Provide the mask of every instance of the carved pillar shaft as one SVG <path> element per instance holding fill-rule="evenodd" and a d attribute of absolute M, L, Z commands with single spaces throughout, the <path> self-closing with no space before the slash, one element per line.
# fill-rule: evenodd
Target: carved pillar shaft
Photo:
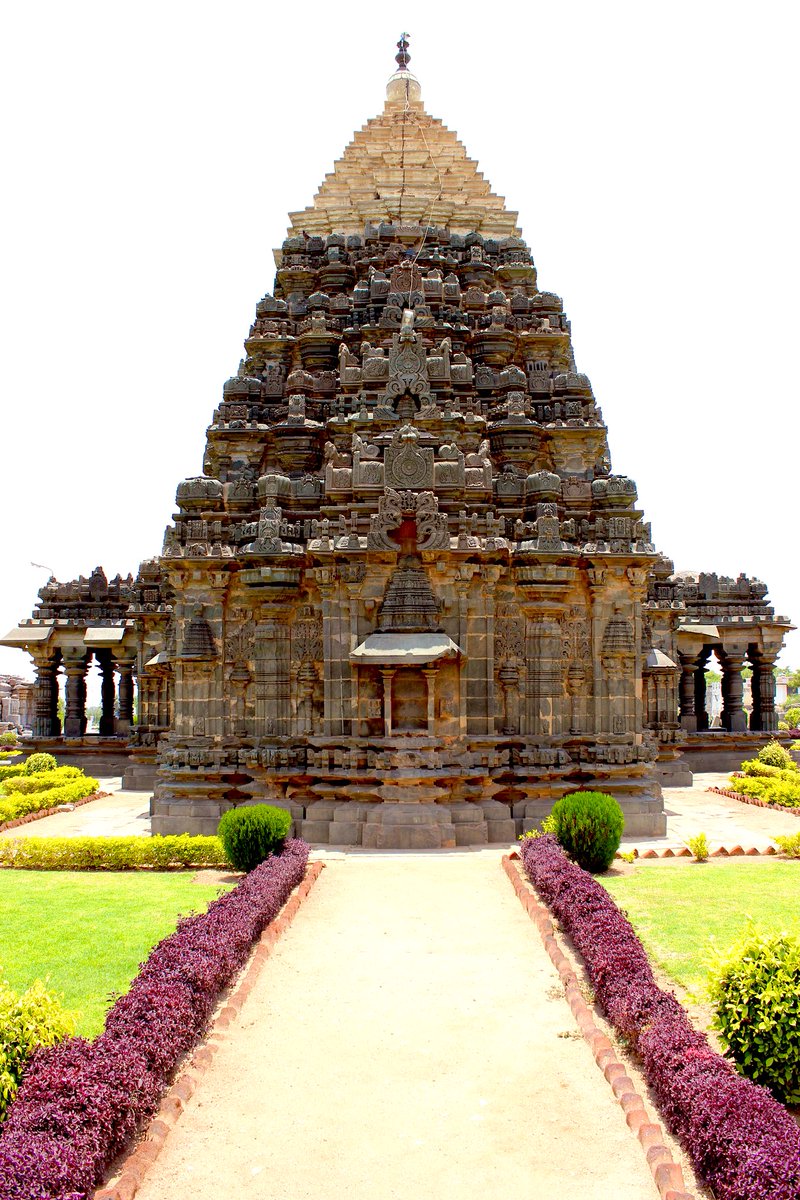
<path fill-rule="evenodd" d="M 115 720 L 114 713 L 116 694 L 115 696 L 114 662 L 109 654 L 103 654 L 100 658 L 101 682 L 101 715 L 99 725 L 99 736 L 113 736 L 115 729 Z"/>
<path fill-rule="evenodd" d="M 427 692 L 427 732 L 430 737 L 435 736 L 435 684 L 438 668 L 435 667 L 422 669 L 426 680 Z"/>
<path fill-rule="evenodd" d="M 133 661 L 119 661 L 117 665 L 119 674 L 118 687 L 118 717 L 117 732 L 125 736 L 129 733 L 133 723 L 134 707 Z"/>
<path fill-rule="evenodd" d="M 58 696 L 57 675 L 58 665 L 53 659 L 35 662 L 37 677 L 34 687 L 34 695 L 35 699 L 33 728 L 34 736 L 44 738 L 59 736 L 62 731 L 57 713 Z"/>
<path fill-rule="evenodd" d="M 753 705 L 750 724 L 752 730 L 773 731 L 777 729 L 777 719 L 775 711 L 775 682 L 774 669 L 775 657 L 762 652 L 753 660 L 753 674 L 751 686 Z"/>
<path fill-rule="evenodd" d="M 706 694 L 707 688 L 705 672 L 705 661 L 700 661 L 695 672 L 695 705 L 696 727 L 698 731 L 709 729 L 709 719 L 706 707 Z"/>
<path fill-rule="evenodd" d="M 727 652 L 723 655 L 722 668 L 722 688 L 723 700 L 722 723 L 723 727 L 730 732 L 743 731 L 747 726 L 747 719 L 743 707 L 743 690 L 742 669 L 745 655 L 739 653 Z"/>
<path fill-rule="evenodd" d="M 693 655 L 679 654 L 682 674 L 680 680 L 680 722 L 683 729 L 690 731 L 697 731 L 697 722 L 695 704 L 696 699 L 695 682 L 695 675 L 697 668 L 697 658 Z"/>
<path fill-rule="evenodd" d="M 86 660 L 82 658 L 78 660 L 69 660 L 65 663 L 66 679 L 66 694 L 64 732 L 66 737 L 81 737 L 85 731 L 86 723 L 85 707 L 86 693 L 85 683 L 86 665 Z"/>
<path fill-rule="evenodd" d="M 383 684 L 383 702 L 384 734 L 386 738 L 392 737 L 392 681 L 395 673 L 394 669 L 381 669 L 381 673 Z"/>

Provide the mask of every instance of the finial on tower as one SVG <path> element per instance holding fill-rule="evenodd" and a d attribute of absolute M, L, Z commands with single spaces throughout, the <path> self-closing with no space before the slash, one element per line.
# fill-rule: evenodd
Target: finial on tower
<path fill-rule="evenodd" d="M 403 32 L 397 44 L 398 52 L 395 58 L 398 65 L 396 70 L 390 78 L 387 85 L 387 103 L 393 107 L 402 106 L 407 109 L 410 104 L 419 104 L 421 100 L 421 89 L 418 81 L 414 75 L 408 68 L 410 57 L 408 50 L 410 34 Z"/>
<path fill-rule="evenodd" d="M 395 60 L 398 64 L 398 71 L 406 71 L 410 60 L 410 54 L 408 53 L 409 39 L 410 35 L 404 32 L 400 36 L 397 46 L 399 53 L 395 56 Z"/>

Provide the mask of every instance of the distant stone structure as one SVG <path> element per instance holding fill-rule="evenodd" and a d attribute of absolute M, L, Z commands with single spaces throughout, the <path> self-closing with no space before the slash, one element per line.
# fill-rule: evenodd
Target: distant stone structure
<path fill-rule="evenodd" d="M 674 774 L 681 750 L 706 730 L 704 666 L 713 649 L 722 663 L 725 736 L 746 735 L 740 669 L 747 660 L 754 670 L 752 732 L 775 729 L 773 664 L 789 624 L 766 604 L 764 585 L 747 578 L 679 577 L 655 547 L 632 480 L 612 471 L 605 426 L 587 377 L 577 370 L 561 298 L 538 288 L 535 266 L 517 224 L 452 132 L 425 112 L 402 38 L 384 110 L 356 134 L 308 209 L 295 215 L 280 252 L 274 292 L 259 301 L 238 373 L 226 383 L 208 434 L 202 475 L 182 481 L 160 556 L 142 564 L 136 579 L 107 581 L 100 569 L 72 584 L 47 583 L 33 619 L 2 640 L 30 650 L 37 668 L 35 733 L 42 740 L 85 735 L 85 671 L 93 656 L 103 672 L 103 737 L 128 737 L 139 762 L 155 761 L 154 832 L 211 832 L 228 806 L 262 798 L 289 807 L 299 831 L 311 841 L 379 847 L 470 845 L 509 839 L 544 815 L 558 796 L 582 786 L 601 787 L 620 798 L 632 834 L 659 834 L 666 828 L 659 780 Z M 64 732 L 56 716 L 58 670 L 67 674 Z M 133 677 L 138 681 L 138 724 L 133 728 Z"/>
<path fill-rule="evenodd" d="M 0 733 L 9 728 L 15 731 L 32 728 L 33 716 L 32 712 L 33 684 L 29 681 L 17 676 L 7 675 L 0 675 Z"/>

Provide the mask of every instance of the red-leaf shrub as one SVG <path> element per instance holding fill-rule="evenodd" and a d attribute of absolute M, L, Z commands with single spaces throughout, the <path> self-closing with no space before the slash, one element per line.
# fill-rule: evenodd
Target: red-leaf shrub
<path fill-rule="evenodd" d="M 523 841 L 521 855 L 530 880 L 564 927 L 582 957 L 597 999 L 618 1032 L 629 1038 L 637 1050 L 664 1119 L 683 1144 L 699 1178 L 721 1200 L 795 1200 L 800 1193 L 800 1130 L 788 1112 L 767 1090 L 740 1076 L 729 1063 L 711 1048 L 705 1036 L 695 1030 L 677 999 L 657 986 L 645 952 L 631 926 L 601 885 L 566 857 L 553 836 L 549 835 Z"/>
<path fill-rule="evenodd" d="M 283 851 L 254 869 L 234 889 L 210 904 L 206 913 L 180 921 L 175 933 L 156 945 L 126 994 L 118 999 L 108 1014 L 103 1034 L 90 1043 L 78 1037 L 34 1055 L 0 1133 L 0 1200 L 85 1200 L 102 1179 L 105 1170 L 154 1111 L 179 1060 L 204 1032 L 220 992 L 244 964 L 256 939 L 304 877 L 309 849 L 301 840 L 286 841 Z"/>

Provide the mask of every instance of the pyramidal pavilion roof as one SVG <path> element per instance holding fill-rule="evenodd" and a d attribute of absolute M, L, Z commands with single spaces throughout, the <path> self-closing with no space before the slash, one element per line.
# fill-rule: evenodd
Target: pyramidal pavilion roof
<path fill-rule="evenodd" d="M 520 236 L 516 213 L 507 210 L 503 197 L 496 195 L 455 133 L 424 110 L 419 82 L 408 69 L 408 43 L 404 34 L 398 44 L 398 69 L 388 80 L 384 112 L 367 122 L 354 137 L 323 182 L 309 208 L 290 214 L 289 235 L 362 234 L 366 224 L 386 222 L 402 225 L 446 226 L 454 233 L 478 232 L 488 237 Z"/>

